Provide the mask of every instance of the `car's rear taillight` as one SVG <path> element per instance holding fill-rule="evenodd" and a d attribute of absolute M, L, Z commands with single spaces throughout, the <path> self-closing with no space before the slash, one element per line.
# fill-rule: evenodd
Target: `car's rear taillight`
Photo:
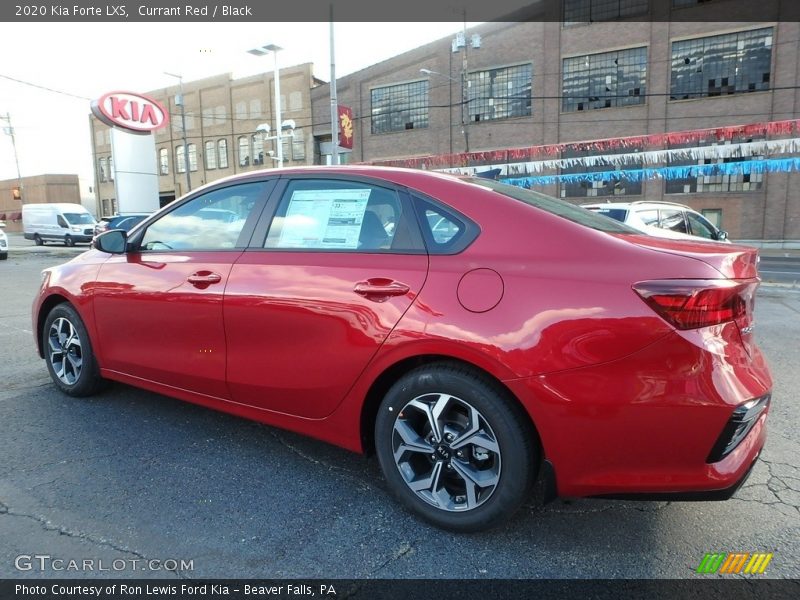
<path fill-rule="evenodd" d="M 635 283 L 633 290 L 663 318 L 678 329 L 685 330 L 710 326 L 735 320 L 741 329 L 745 329 L 751 325 L 754 299 L 758 281 L 714 280 L 660 280 Z"/>

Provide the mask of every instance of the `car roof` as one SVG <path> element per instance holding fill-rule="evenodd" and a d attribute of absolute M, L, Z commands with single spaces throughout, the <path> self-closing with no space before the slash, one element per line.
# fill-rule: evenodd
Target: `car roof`
<path fill-rule="evenodd" d="M 665 201 L 632 201 L 630 202 L 599 202 L 583 204 L 581 206 L 585 208 L 593 207 L 602 208 L 622 208 L 627 209 L 636 207 L 637 208 L 680 208 L 686 210 L 694 210 L 687 206 L 676 203 Z"/>

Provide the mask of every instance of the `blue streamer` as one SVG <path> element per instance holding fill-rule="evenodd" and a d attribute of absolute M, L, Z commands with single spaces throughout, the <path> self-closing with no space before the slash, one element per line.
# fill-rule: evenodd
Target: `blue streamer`
<path fill-rule="evenodd" d="M 694 178 L 704 176 L 753 174 L 800 171 L 800 156 L 791 158 L 754 160 L 702 165 L 690 165 L 659 167 L 651 168 L 592 172 L 502 179 L 506 183 L 529 189 L 534 186 L 543 186 L 561 183 L 573 183 L 618 180 L 634 182 L 658 178 L 671 180 Z"/>

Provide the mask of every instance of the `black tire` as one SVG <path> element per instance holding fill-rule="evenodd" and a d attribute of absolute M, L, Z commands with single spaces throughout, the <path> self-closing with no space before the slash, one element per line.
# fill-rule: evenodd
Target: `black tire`
<path fill-rule="evenodd" d="M 63 303 L 54 307 L 47 316 L 42 333 L 42 345 L 48 370 L 53 381 L 60 390 L 69 396 L 84 397 L 93 395 L 101 388 L 104 381 L 99 374 L 99 368 L 94 355 L 88 333 L 82 320 L 74 308 L 69 303 Z"/>
<path fill-rule="evenodd" d="M 65 235 L 64 242 L 65 246 L 70 247 L 74 247 L 75 243 L 73 239 L 69 234 Z"/>
<path fill-rule="evenodd" d="M 1 254 L 0 255 L 0 260 L 7 260 L 8 256 L 8 254 L 7 253 L 3 253 Z"/>
<path fill-rule="evenodd" d="M 42 246 L 44 243 L 42 239 L 39 234 L 35 234 L 33 239 L 36 246 Z"/>
<path fill-rule="evenodd" d="M 377 456 L 390 490 L 410 510 L 436 526 L 459 532 L 471 532 L 491 528 L 511 517 L 530 496 L 540 459 L 538 438 L 521 406 L 504 390 L 489 378 L 464 366 L 450 363 L 437 363 L 414 369 L 401 378 L 390 388 L 380 406 L 375 423 L 375 442 Z M 437 419 L 424 407 L 440 411 Z M 423 489 L 416 491 L 410 487 L 411 483 Z M 438 432 L 433 431 L 435 421 Z"/>

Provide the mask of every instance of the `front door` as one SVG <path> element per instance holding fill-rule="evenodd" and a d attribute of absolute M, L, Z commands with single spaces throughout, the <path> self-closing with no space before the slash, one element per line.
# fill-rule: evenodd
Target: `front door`
<path fill-rule="evenodd" d="M 104 368 L 142 379 L 219 398 L 228 398 L 225 376 L 226 353 L 222 306 L 224 290 L 233 264 L 241 254 L 266 196 L 268 182 L 255 182 L 226 187 L 202 194 L 183 203 L 148 226 L 142 235 L 138 250 L 111 257 L 101 268 L 95 286 L 95 316 Z"/>

